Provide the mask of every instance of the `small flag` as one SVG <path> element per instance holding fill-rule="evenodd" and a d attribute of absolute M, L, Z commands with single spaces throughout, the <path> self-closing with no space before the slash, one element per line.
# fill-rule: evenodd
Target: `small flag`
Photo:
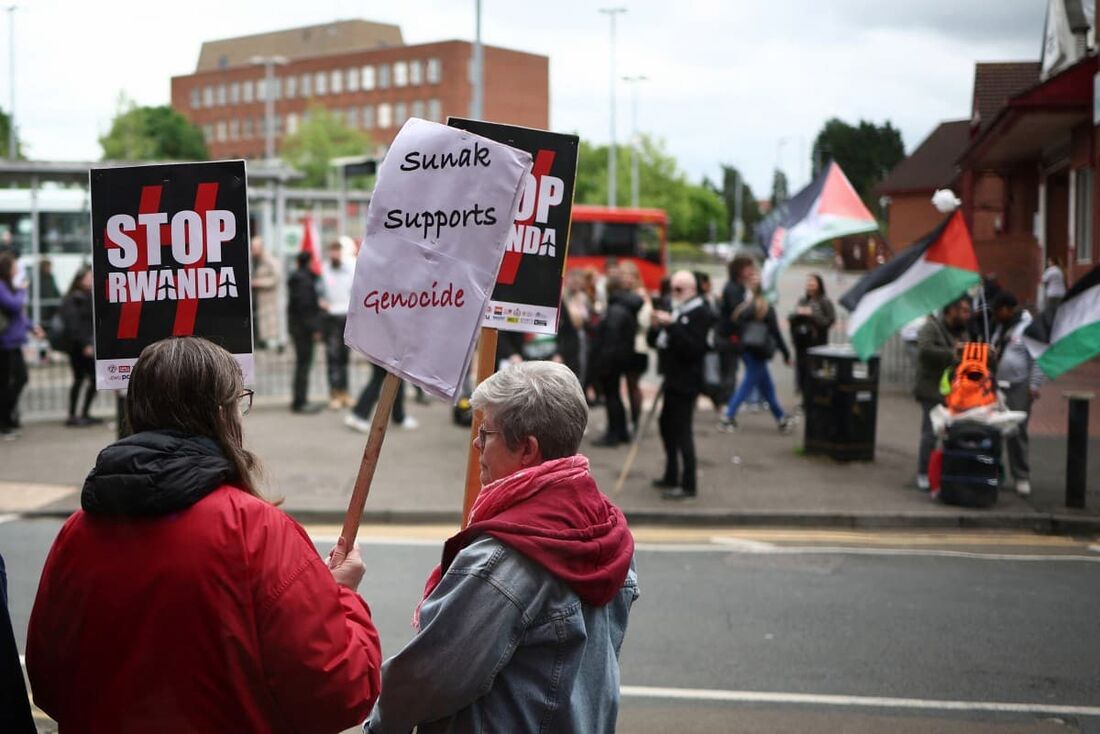
<path fill-rule="evenodd" d="M 775 294 L 779 273 L 803 254 L 816 245 L 838 237 L 877 231 L 877 221 L 866 207 L 838 164 L 831 162 L 813 180 L 757 228 L 757 238 L 767 255 L 763 270 L 763 285 L 766 292 Z"/>
<path fill-rule="evenodd" d="M 1032 322 L 1024 332 L 1024 340 L 1029 352 L 1046 375 L 1053 379 L 1093 357 L 1100 355 L 1100 264 L 1074 283 L 1059 307 L 1053 313 L 1048 312 Z"/>
<path fill-rule="evenodd" d="M 847 328 L 853 347 L 861 359 L 866 360 L 897 331 L 912 320 L 930 313 L 959 297 L 970 287 L 980 282 L 977 260 L 970 235 L 961 213 L 957 210 L 933 231 L 886 263 L 872 270 L 852 287 L 839 301 L 852 313 Z"/>
<path fill-rule="evenodd" d="M 321 261 L 319 254 L 319 236 L 311 215 L 306 215 L 303 219 L 303 228 L 304 228 L 300 251 L 311 253 L 311 271 L 316 275 L 320 275 L 322 270 Z"/>

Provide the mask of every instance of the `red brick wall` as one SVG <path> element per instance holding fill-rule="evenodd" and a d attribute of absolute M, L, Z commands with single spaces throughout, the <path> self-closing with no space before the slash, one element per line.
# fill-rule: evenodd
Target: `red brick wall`
<path fill-rule="evenodd" d="M 491 121 L 544 129 L 549 128 L 549 58 L 492 47 L 486 47 L 484 51 L 485 85 L 484 118 Z"/>
<path fill-rule="evenodd" d="M 943 216 L 931 203 L 932 190 L 918 193 L 892 195 L 888 213 L 888 238 L 892 251 L 896 253 L 907 247 L 932 230 L 943 220 Z"/>

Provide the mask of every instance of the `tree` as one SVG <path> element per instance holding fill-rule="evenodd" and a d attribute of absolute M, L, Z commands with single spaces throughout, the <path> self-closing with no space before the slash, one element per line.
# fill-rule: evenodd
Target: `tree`
<path fill-rule="evenodd" d="M 204 160 L 209 157 L 201 130 L 169 106 L 138 106 L 124 95 L 119 95 L 118 111 L 112 122 L 110 131 L 99 139 L 105 160 Z"/>
<path fill-rule="evenodd" d="M 314 106 L 309 109 L 304 120 L 295 133 L 284 138 L 281 147 L 281 155 L 289 164 L 304 174 L 305 178 L 296 184 L 306 187 L 322 187 L 326 185 L 331 160 L 338 157 L 365 154 L 373 147 L 369 134 L 348 127 L 322 106 Z"/>
<path fill-rule="evenodd" d="M 0 151 L 2 151 L 0 158 L 7 159 L 11 157 L 8 149 L 9 143 L 9 132 L 11 123 L 11 119 L 9 114 L 0 109 Z M 24 158 L 24 147 L 17 134 L 15 145 L 16 153 L 15 158 L 20 159 Z"/>
<path fill-rule="evenodd" d="M 722 197 L 711 188 L 690 182 L 664 147 L 663 142 L 642 134 L 639 143 L 639 206 L 664 209 L 669 216 L 669 239 L 703 243 L 713 235 L 720 239 L 728 238 L 729 220 Z M 579 154 L 575 198 L 578 203 L 605 205 L 607 201 L 607 169 L 608 145 L 595 146 L 582 139 Z M 617 206 L 630 206 L 631 147 L 620 145 L 617 149 Z"/>
<path fill-rule="evenodd" d="M 771 207 L 773 210 L 784 203 L 789 199 L 788 180 L 785 173 L 777 168 L 774 173 L 771 198 L 770 197 Z"/>
<path fill-rule="evenodd" d="M 740 178 L 740 188 L 741 204 L 740 215 L 744 227 L 742 236 L 749 236 L 755 225 L 762 217 L 754 193 L 738 169 L 724 163 L 721 167 L 722 173 L 722 184 L 720 188 L 706 180 L 703 185 L 707 185 L 721 197 L 726 207 L 727 221 L 732 224 L 737 215 L 737 195 L 738 182 Z"/>
<path fill-rule="evenodd" d="M 873 189 L 905 156 L 904 147 L 900 133 L 889 121 L 880 126 L 861 120 L 856 127 L 834 117 L 826 122 L 816 138 L 813 148 L 813 169 L 815 175 L 833 159 L 839 164 L 869 209 L 881 217 L 880 207 Z"/>

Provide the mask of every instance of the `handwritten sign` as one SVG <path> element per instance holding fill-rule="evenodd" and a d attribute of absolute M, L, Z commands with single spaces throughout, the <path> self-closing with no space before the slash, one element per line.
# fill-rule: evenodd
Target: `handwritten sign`
<path fill-rule="evenodd" d="M 92 255 L 96 386 L 100 389 L 126 388 L 132 367 L 144 346 L 171 336 L 200 336 L 219 344 L 235 356 L 249 384 L 254 378 L 250 284 L 250 257 L 245 168 L 243 160 L 204 163 L 169 164 L 92 169 L 90 175 L 93 244 Z"/>
<path fill-rule="evenodd" d="M 517 215 L 510 231 L 503 260 L 492 296 L 482 325 L 502 330 L 544 334 L 557 334 L 562 281 L 565 269 L 579 144 L 579 136 L 559 134 L 536 129 L 451 117 L 447 125 L 475 133 L 530 153 L 534 160 L 532 171 L 525 178 Z"/>
<path fill-rule="evenodd" d="M 533 163 L 529 154 L 473 134 L 412 117 L 403 126 L 382 164 L 367 215 L 366 235 L 358 258 L 344 341 L 377 364 L 433 394 L 452 401 L 465 377 L 480 322 L 493 288 L 526 177 Z"/>

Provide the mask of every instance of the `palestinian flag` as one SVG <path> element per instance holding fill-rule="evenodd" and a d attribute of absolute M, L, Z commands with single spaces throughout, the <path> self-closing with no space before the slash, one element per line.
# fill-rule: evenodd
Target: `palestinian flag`
<path fill-rule="evenodd" d="M 320 238 L 315 224 L 311 215 L 306 214 L 303 219 L 303 234 L 300 248 L 300 252 L 308 252 L 311 256 L 310 270 L 316 275 L 320 275 L 322 271 L 319 242 Z"/>
<path fill-rule="evenodd" d="M 1053 314 L 1047 313 L 1032 323 L 1024 333 L 1025 343 L 1036 362 L 1046 375 L 1053 379 L 1091 358 L 1100 355 L 1100 265 L 1077 281 L 1067 293 L 1063 302 Z"/>
<path fill-rule="evenodd" d="M 767 256 L 763 271 L 763 287 L 771 295 L 776 291 L 779 273 L 803 254 L 816 245 L 838 237 L 877 231 L 878 223 L 866 207 L 839 166 L 831 161 L 810 183 L 787 202 L 756 231 L 757 237 Z"/>
<path fill-rule="evenodd" d="M 910 321 L 930 313 L 959 297 L 970 287 L 980 282 L 978 264 L 970 235 L 960 211 L 956 211 L 933 231 L 886 263 L 871 271 L 839 300 L 851 313 L 848 323 L 848 332 L 853 346 L 861 360 L 866 360 L 899 329 Z"/>

